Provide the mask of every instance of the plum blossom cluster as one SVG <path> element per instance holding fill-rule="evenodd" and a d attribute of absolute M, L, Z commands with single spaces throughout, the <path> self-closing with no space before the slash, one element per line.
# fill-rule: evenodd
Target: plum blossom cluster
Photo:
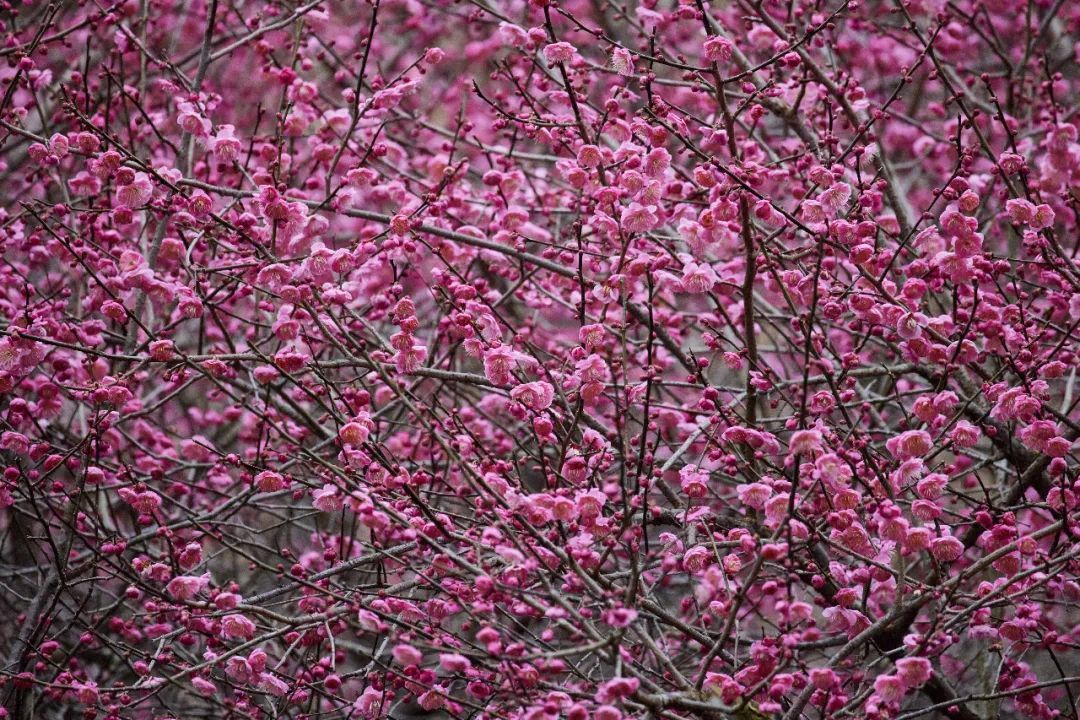
<path fill-rule="evenodd" d="M 1080 4 L 1061 0 L 347 0 L 74 0 L 3 4 L 0 57 L 0 609 L 0 718 L 370 720 L 424 716 L 484 720 L 755 720 L 1078 719 L 1080 651 Z"/>

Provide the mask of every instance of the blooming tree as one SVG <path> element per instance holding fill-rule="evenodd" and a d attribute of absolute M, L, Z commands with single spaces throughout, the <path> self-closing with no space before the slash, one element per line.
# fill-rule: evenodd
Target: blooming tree
<path fill-rule="evenodd" d="M 0 308 L 0 704 L 5 718 L 498 718 L 530 719 L 1077 718 L 1080 689 L 1080 387 L 1080 141 L 1080 4 L 1063 0 L 62 0 L 4 2 L 0 114 Z"/>

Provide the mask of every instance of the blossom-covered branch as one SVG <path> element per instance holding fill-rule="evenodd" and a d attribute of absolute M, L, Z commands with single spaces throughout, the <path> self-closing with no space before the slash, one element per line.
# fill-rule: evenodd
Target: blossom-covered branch
<path fill-rule="evenodd" d="M 0 718 L 495 718 L 508 720 L 1078 718 L 1080 645 L 1080 389 L 1080 227 L 1080 6 L 1060 0 L 557 0 L 75 1 L 4 5 L 0 157 L 6 201 L 0 208 L 0 609 Z"/>

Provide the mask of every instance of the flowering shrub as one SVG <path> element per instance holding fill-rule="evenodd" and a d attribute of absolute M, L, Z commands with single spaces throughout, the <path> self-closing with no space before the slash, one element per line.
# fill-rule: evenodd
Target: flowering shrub
<path fill-rule="evenodd" d="M 440 717 L 599 720 L 634 718 L 1074 718 L 1080 689 L 1080 401 L 1079 72 L 1080 4 L 1059 0 L 640 0 L 280 0 L 5 3 L 0 142 L 5 202 L 0 209 L 0 452 L 0 650 L 3 718 L 379 718 L 438 713 Z"/>

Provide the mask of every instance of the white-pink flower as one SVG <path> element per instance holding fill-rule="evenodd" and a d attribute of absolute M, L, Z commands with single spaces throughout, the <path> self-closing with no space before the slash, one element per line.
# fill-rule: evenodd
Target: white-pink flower
<path fill-rule="evenodd" d="M 410 644 L 402 643 L 393 647 L 391 651 L 391 655 L 397 663 L 404 666 L 414 665 L 418 665 L 422 662 L 423 655 L 420 651 Z"/>
<path fill-rule="evenodd" d="M 344 498 L 338 487 L 331 484 L 325 484 L 321 489 L 315 490 L 312 494 L 312 506 L 321 511 L 326 512 L 336 512 L 341 510 L 344 506 Z"/>
<path fill-rule="evenodd" d="M 687 262 L 684 267 L 684 271 L 681 280 L 682 288 L 689 293 L 705 293 L 712 289 L 719 279 L 712 267 L 708 263 Z"/>
<path fill-rule="evenodd" d="M 655 211 L 655 206 L 651 205 L 646 206 L 636 202 L 631 202 L 623 211 L 621 215 L 621 222 L 625 232 L 646 232 L 655 228 L 659 223 L 659 219 Z"/>
<path fill-rule="evenodd" d="M 221 633 L 223 637 L 230 639 L 240 639 L 247 640 L 251 639 L 254 635 L 256 628 L 255 624 L 243 615 L 239 614 L 230 614 L 221 619 Z"/>
<path fill-rule="evenodd" d="M 537 381 L 519 385 L 512 389 L 510 394 L 513 399 L 533 410 L 539 411 L 550 407 L 554 396 L 554 387 L 545 381 Z"/>
<path fill-rule="evenodd" d="M 513 371 L 517 366 L 517 354 L 509 346 L 499 346 L 486 352 L 484 356 L 484 367 L 485 375 L 489 381 L 496 385 L 505 385 L 510 383 Z"/>
<path fill-rule="evenodd" d="M 463 673 L 470 669 L 472 665 L 471 661 L 463 655 L 455 653 L 440 653 L 439 658 L 440 666 L 445 670 L 452 673 Z"/>
<path fill-rule="evenodd" d="M 120 186 L 116 192 L 116 200 L 118 207 L 135 208 L 145 205 L 151 198 L 153 194 L 153 186 L 150 178 L 146 173 L 137 172 L 130 183 Z"/>
<path fill-rule="evenodd" d="M 543 49 L 543 54 L 548 63 L 554 64 L 559 63 L 566 63 L 573 59 L 576 53 L 576 48 L 571 44 L 564 42 L 558 42 L 546 45 Z"/>
<path fill-rule="evenodd" d="M 275 492 L 283 489 L 288 485 L 285 479 L 281 474 L 271 471 L 262 471 L 257 474 L 254 479 L 254 483 L 259 490 L 263 492 Z"/>
<path fill-rule="evenodd" d="M 812 454 L 818 451 L 822 448 L 823 438 L 821 431 L 816 429 L 806 429 L 797 431 L 793 433 L 789 442 L 789 454 L 793 455 L 802 454 Z"/>
<path fill-rule="evenodd" d="M 930 542 L 930 551 L 933 556 L 941 562 L 951 563 L 959 559 L 962 555 L 964 551 L 964 545 L 958 538 L 948 536 L 933 538 Z"/>
<path fill-rule="evenodd" d="M 924 457 L 932 447 L 932 438 L 925 430 L 910 430 L 890 438 L 886 442 L 886 448 L 897 459 L 904 460 Z"/>
<path fill-rule="evenodd" d="M 705 59 L 711 62 L 726 62 L 730 60 L 732 56 L 734 47 L 730 40 L 718 36 L 714 36 L 705 40 L 703 47 L 703 52 Z"/>
<path fill-rule="evenodd" d="M 916 688 L 922 685 L 929 680 L 932 675 L 932 667 L 930 662 L 927 658 L 919 657 L 906 657 L 896 660 L 897 675 L 908 688 Z"/>
<path fill-rule="evenodd" d="M 613 69 L 619 74 L 625 76 L 630 76 L 634 74 L 634 59 L 630 52 L 623 48 L 619 47 L 612 52 L 611 63 Z"/>
<path fill-rule="evenodd" d="M 200 576 L 176 576 L 166 585 L 166 592 L 176 599 L 183 601 L 189 600 L 193 598 L 208 587 L 210 580 L 210 575 L 207 573 Z"/>
<path fill-rule="evenodd" d="M 747 484 L 741 484 L 736 487 L 736 492 L 741 504 L 758 510 L 763 509 L 768 499 L 772 496 L 773 491 L 768 485 L 758 482 Z"/>

